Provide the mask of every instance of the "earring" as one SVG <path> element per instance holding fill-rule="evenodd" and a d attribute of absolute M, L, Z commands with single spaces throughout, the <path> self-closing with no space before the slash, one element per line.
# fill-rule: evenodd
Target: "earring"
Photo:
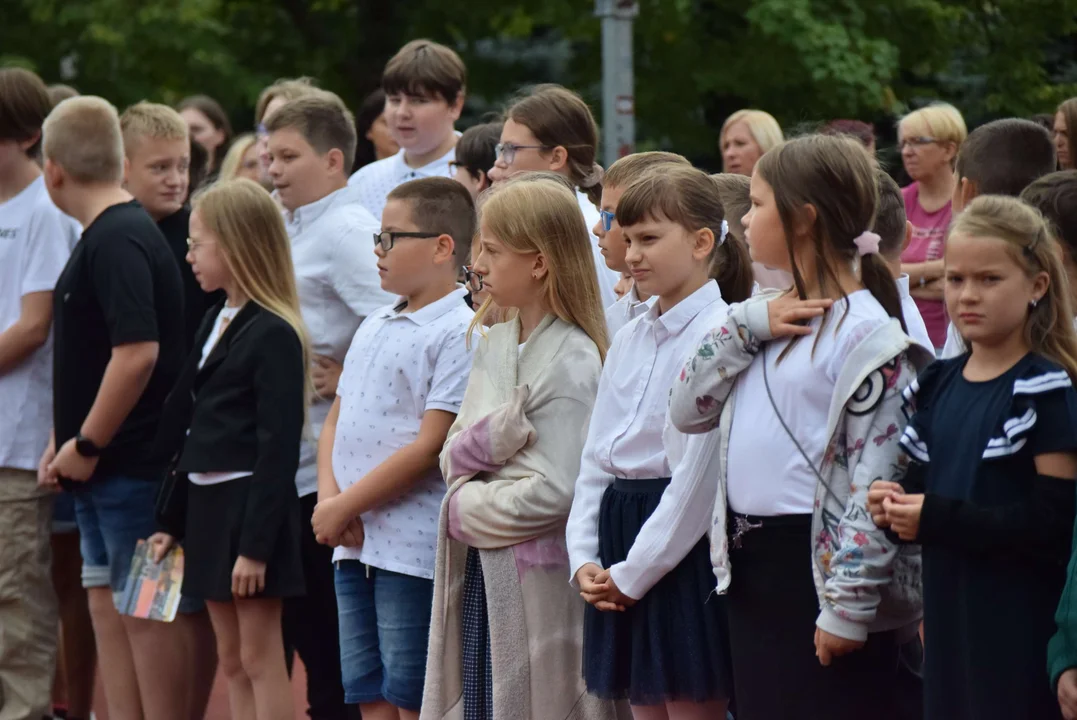
<path fill-rule="evenodd" d="M 1030 302 L 1029 304 L 1032 309 L 1036 308 L 1039 299 L 1033 298 Z"/>

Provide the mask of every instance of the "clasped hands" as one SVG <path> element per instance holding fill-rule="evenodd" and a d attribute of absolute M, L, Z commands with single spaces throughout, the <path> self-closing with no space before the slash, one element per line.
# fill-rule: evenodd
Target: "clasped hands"
<path fill-rule="evenodd" d="M 318 543 L 334 547 L 362 548 L 365 536 L 363 524 L 360 517 L 350 514 L 346 509 L 340 495 L 322 500 L 316 505 L 312 519 L 312 526 Z"/>
<path fill-rule="evenodd" d="M 622 612 L 627 608 L 632 606 L 638 601 L 626 595 L 619 589 L 612 578 L 608 569 L 604 569 L 593 563 L 587 563 L 576 572 L 576 580 L 580 590 L 581 597 L 601 611 L 615 611 Z"/>
<path fill-rule="evenodd" d="M 919 534 L 921 514 L 924 502 L 924 494 L 907 494 L 899 483 L 885 481 L 876 481 L 870 486 L 868 494 L 868 509 L 875 524 L 881 528 L 889 528 L 904 541 L 915 542 Z"/>

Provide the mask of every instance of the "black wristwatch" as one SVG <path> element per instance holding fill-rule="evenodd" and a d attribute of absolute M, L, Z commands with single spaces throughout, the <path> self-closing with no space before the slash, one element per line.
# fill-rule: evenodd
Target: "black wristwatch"
<path fill-rule="evenodd" d="M 77 453 L 82 456 L 89 458 L 98 457 L 101 455 L 102 449 L 95 444 L 92 440 L 84 436 L 80 432 L 75 439 L 75 448 Z"/>

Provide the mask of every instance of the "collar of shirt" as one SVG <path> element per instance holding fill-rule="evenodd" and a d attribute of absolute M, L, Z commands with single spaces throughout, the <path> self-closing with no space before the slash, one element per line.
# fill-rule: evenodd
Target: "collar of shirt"
<path fill-rule="evenodd" d="M 663 315 L 657 301 L 642 317 L 641 322 L 654 326 L 657 336 L 661 339 L 679 334 L 700 312 L 713 303 L 722 299 L 720 290 L 716 282 L 710 280 Z M 663 332 L 659 333 L 660 328 Z"/>
<path fill-rule="evenodd" d="M 405 161 L 405 150 L 401 149 L 394 157 L 393 168 L 393 175 L 399 184 L 410 180 L 428 177 L 450 177 L 449 163 L 455 160 L 456 149 L 455 146 L 443 156 L 420 168 L 411 168 Z"/>
<path fill-rule="evenodd" d="M 897 278 L 896 282 L 898 289 L 900 298 L 902 299 L 910 297 L 910 275 L 903 273 Z"/>
<path fill-rule="evenodd" d="M 402 312 L 406 306 L 406 302 L 401 302 L 385 309 L 379 315 L 385 319 L 408 319 L 420 326 L 424 326 L 436 320 L 455 308 L 464 304 L 464 299 L 468 291 L 464 286 L 459 285 L 452 292 L 414 312 Z"/>
<path fill-rule="evenodd" d="M 286 211 L 285 216 L 290 235 L 294 236 L 306 230 L 319 219 L 333 206 L 339 202 L 359 202 L 355 192 L 353 188 L 346 186 L 327 195 L 319 200 L 298 208 L 290 213 Z"/>

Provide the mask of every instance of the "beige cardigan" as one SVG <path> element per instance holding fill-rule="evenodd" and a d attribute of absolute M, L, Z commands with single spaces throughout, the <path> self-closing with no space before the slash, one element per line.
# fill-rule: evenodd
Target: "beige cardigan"
<path fill-rule="evenodd" d="M 613 703 L 587 695 L 581 673 L 584 602 L 566 580 L 568 562 L 564 532 L 601 369 L 598 348 L 581 329 L 548 315 L 531 335 L 522 351 L 518 352 L 519 320 L 494 325 L 477 349 L 463 404 L 441 455 L 441 467 L 449 488 L 441 510 L 427 671 L 421 719 L 425 720 L 462 719 L 462 591 L 468 545 L 480 549 L 490 622 L 495 717 L 516 720 L 597 720 L 618 717 Z"/>

